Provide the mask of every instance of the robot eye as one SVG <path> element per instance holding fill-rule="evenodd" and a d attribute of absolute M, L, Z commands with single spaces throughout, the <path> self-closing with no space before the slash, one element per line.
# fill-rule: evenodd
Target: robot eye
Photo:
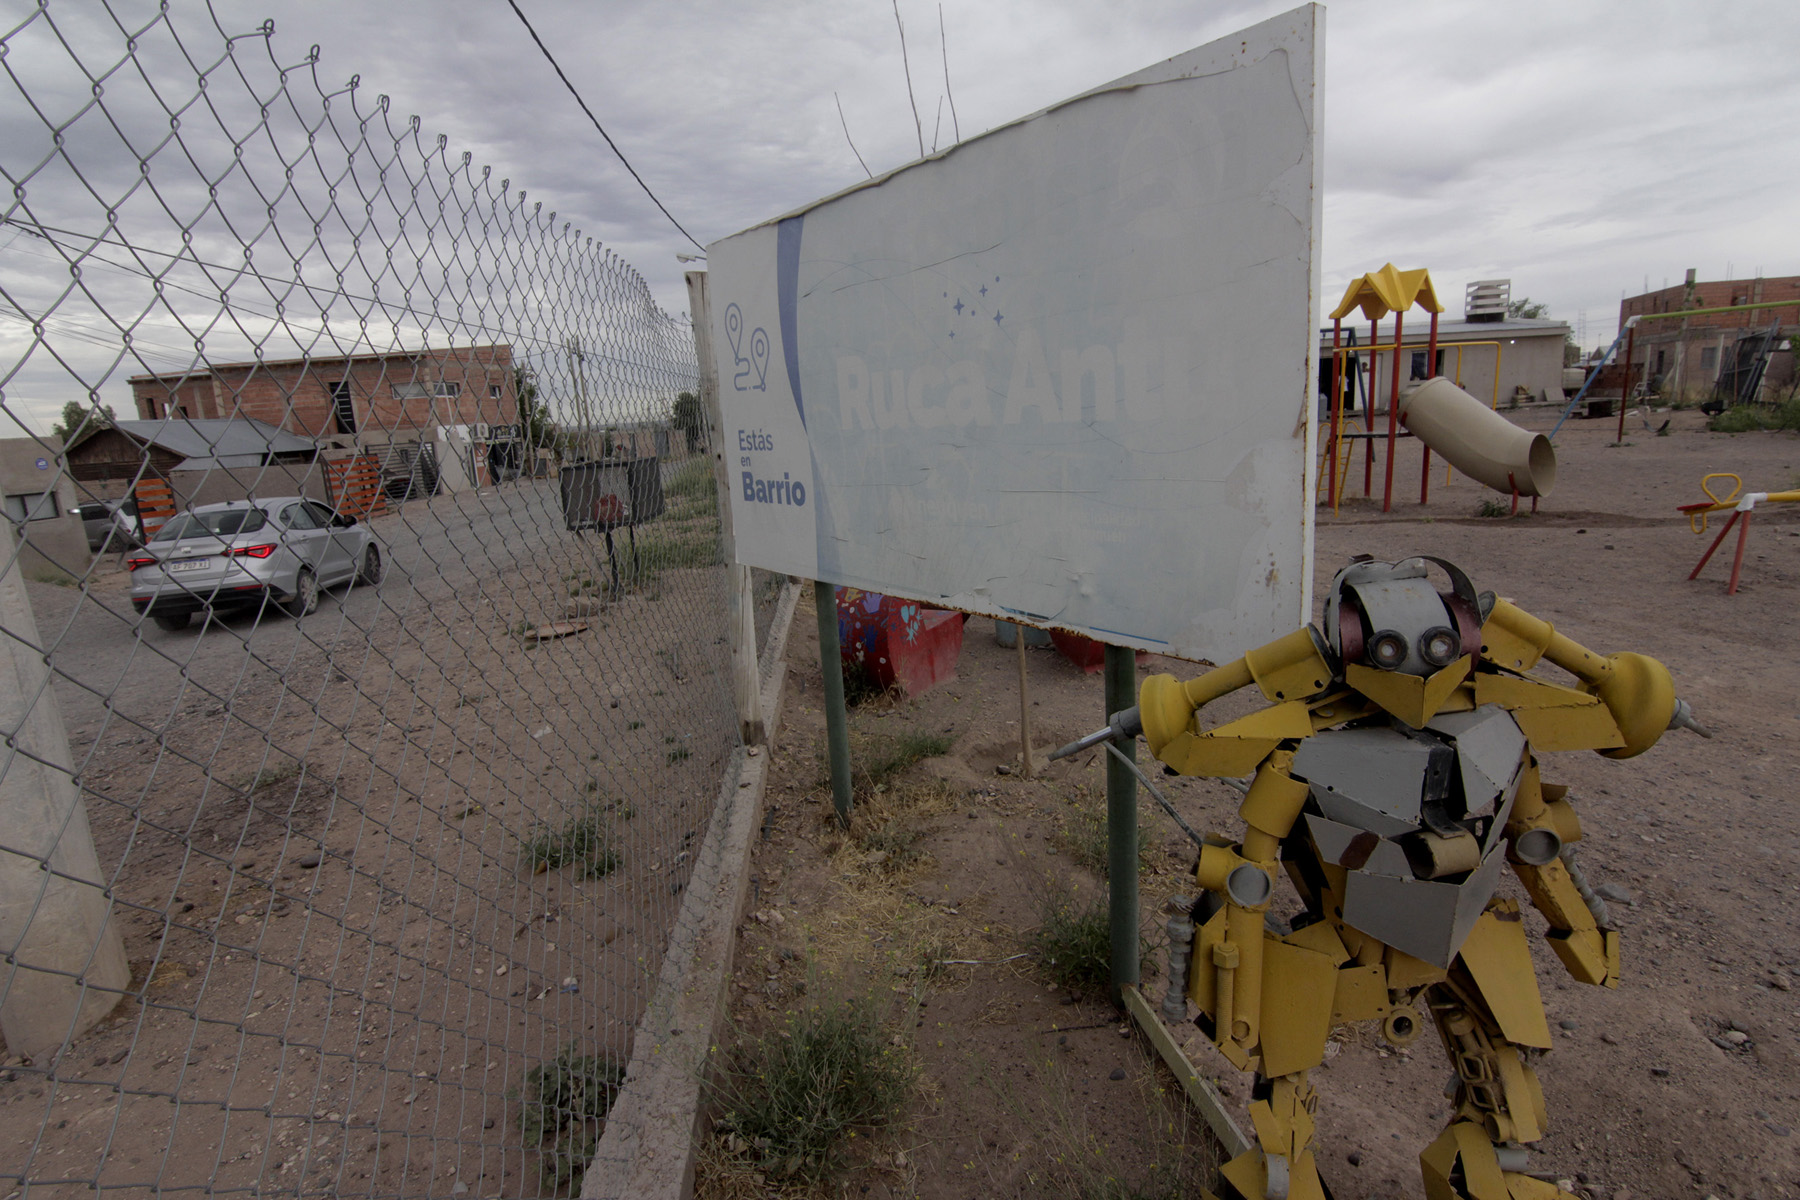
<path fill-rule="evenodd" d="M 1428 629 L 1420 635 L 1418 646 L 1421 657 L 1432 666 L 1439 668 L 1447 666 L 1459 656 L 1461 648 L 1459 634 L 1451 628 L 1440 626 Z"/>
<path fill-rule="evenodd" d="M 1371 664 L 1381 669 L 1390 671 L 1398 669 L 1405 662 L 1408 652 L 1408 642 L 1402 634 L 1392 630 L 1383 630 L 1375 633 L 1368 641 L 1366 653 Z"/>

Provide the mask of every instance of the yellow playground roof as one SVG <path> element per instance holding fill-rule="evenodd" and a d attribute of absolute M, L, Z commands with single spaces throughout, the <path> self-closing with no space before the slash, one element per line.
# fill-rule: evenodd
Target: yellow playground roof
<path fill-rule="evenodd" d="M 1350 284 L 1340 304 L 1330 315 L 1335 320 L 1340 319 L 1359 306 L 1367 319 L 1377 320 L 1391 312 L 1404 312 L 1416 303 L 1427 311 L 1440 313 L 1446 310 L 1435 294 L 1427 269 L 1400 271 L 1390 263 L 1379 270 L 1365 275 Z"/>

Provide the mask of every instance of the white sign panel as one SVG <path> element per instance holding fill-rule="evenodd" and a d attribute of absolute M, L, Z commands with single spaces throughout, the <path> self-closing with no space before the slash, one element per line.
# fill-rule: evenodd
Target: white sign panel
<path fill-rule="evenodd" d="M 709 245 L 710 310 L 740 562 L 997 616 L 1079 630 L 1107 642 L 1193 658 L 1233 655 L 1309 620 L 1318 246 L 1321 10 L 1311 5 L 1135 74 L 797 212 Z"/>

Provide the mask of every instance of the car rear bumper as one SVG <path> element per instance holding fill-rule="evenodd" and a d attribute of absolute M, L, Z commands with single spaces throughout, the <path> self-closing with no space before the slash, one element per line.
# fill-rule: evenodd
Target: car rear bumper
<path fill-rule="evenodd" d="M 210 593 L 166 590 L 151 596 L 132 597 L 131 604 L 140 615 L 173 616 L 211 611 L 220 612 L 259 606 L 279 597 L 264 583 L 227 586 Z"/>

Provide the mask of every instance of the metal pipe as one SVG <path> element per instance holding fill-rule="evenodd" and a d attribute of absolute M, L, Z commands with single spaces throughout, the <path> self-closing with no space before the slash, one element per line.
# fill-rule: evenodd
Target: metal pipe
<path fill-rule="evenodd" d="M 1395 347 L 1391 372 L 1389 412 L 1385 470 L 1383 513 L 1391 511 L 1395 453 L 1398 425 L 1398 405 L 1403 335 L 1403 313 L 1396 311 Z"/>
<path fill-rule="evenodd" d="M 1119 757 L 1107 756 L 1107 788 L 1111 969 L 1111 995 L 1115 1005 L 1123 1005 L 1122 987 L 1140 982 L 1139 943 L 1137 779 L 1126 762 L 1135 758 L 1135 740 L 1119 748 Z M 1136 654 L 1131 648 L 1107 645 L 1104 660 L 1105 711 L 1109 714 L 1131 707 L 1136 699 Z"/>
<path fill-rule="evenodd" d="M 1436 359 L 1439 317 L 1439 312 L 1433 311 L 1430 316 L 1430 328 L 1428 342 L 1426 371 L 1428 380 L 1439 375 Z M 1422 443 L 1423 449 L 1420 502 L 1422 506 L 1428 504 L 1431 452 L 1429 444 Z"/>
<path fill-rule="evenodd" d="M 1598 379 L 1601 371 L 1626 338 L 1628 330 L 1632 329 L 1640 318 L 1635 315 L 1628 319 L 1625 327 L 1621 329 L 1615 340 L 1602 357 L 1601 361 L 1589 375 L 1574 397 L 1569 401 L 1555 426 L 1548 435 L 1552 440 L 1570 414 Z"/>
<path fill-rule="evenodd" d="M 1167 921 L 1165 927 L 1169 940 L 1168 987 L 1161 1006 L 1162 1017 L 1166 1023 L 1172 1025 L 1185 1021 L 1187 1013 L 1187 983 L 1191 959 L 1195 928 L 1188 909 L 1191 902 L 1185 896 L 1170 898 L 1170 906 L 1174 911 Z"/>
<path fill-rule="evenodd" d="M 1675 310 L 1659 313 L 1636 314 L 1636 319 L 1645 321 L 1659 319 L 1686 318 L 1699 315 L 1709 315 L 1721 313 L 1800 306 L 1800 299 L 1776 302 L 1764 302 L 1696 309 Z"/>
<path fill-rule="evenodd" d="M 814 587 L 822 677 L 824 684 L 824 702 L 830 770 L 834 808 L 841 824 L 848 825 L 853 802 L 841 652 L 834 585 L 822 580 L 815 580 Z"/>
<path fill-rule="evenodd" d="M 1369 374 L 1364 391 L 1364 398 L 1367 421 L 1366 437 L 1362 438 L 1365 449 L 1365 500 L 1372 495 L 1374 425 L 1373 396 L 1377 380 L 1378 353 L 1373 347 L 1380 341 L 1378 320 L 1371 320 L 1369 360 Z"/>
<path fill-rule="evenodd" d="M 1562 847 L 1560 857 L 1579 895 L 1600 928 L 1606 931 L 1614 928 L 1605 901 L 1595 892 L 1576 860 L 1576 846 L 1569 844 Z"/>
<path fill-rule="evenodd" d="M 1334 319 L 1333 330 L 1333 362 L 1331 392 L 1328 485 L 1328 492 L 1333 498 L 1333 508 L 1336 512 L 1338 461 L 1340 447 L 1340 424 L 1343 360 L 1339 351 L 1341 347 L 1341 319 Z"/>
<path fill-rule="evenodd" d="M 1618 430 L 1616 441 L 1622 444 L 1626 409 L 1629 403 L 1630 383 L 1633 366 L 1632 361 L 1635 343 L 1635 323 L 1629 328 L 1624 359 L 1624 376 L 1620 401 Z"/>
<path fill-rule="evenodd" d="M 1228 940 L 1214 944 L 1212 958 L 1215 973 L 1214 986 L 1214 1021 L 1215 1043 L 1222 1045 L 1233 1037 L 1233 1027 L 1235 1023 L 1234 1000 L 1236 973 L 1240 958 L 1237 947 Z"/>
<path fill-rule="evenodd" d="M 1746 509 L 1742 511 L 1739 526 L 1739 534 L 1727 591 L 1727 595 L 1734 595 L 1739 584 L 1749 528 L 1753 510 Z"/>

